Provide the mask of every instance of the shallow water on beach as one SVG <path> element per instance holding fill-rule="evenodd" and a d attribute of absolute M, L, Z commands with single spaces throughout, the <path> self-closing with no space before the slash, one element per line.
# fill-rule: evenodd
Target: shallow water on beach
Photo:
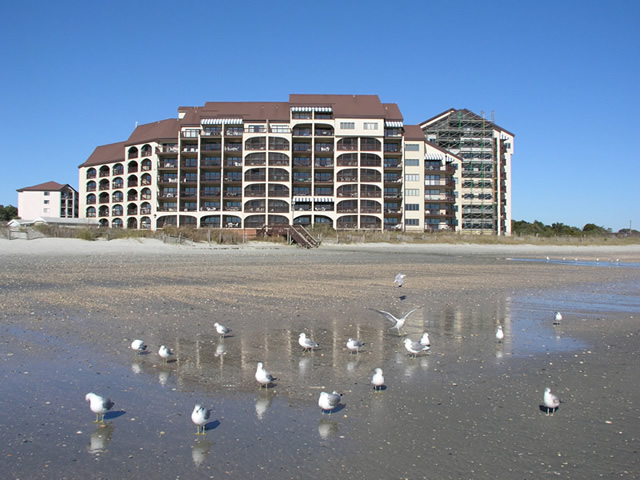
<path fill-rule="evenodd" d="M 378 313 L 363 309 L 353 312 L 348 321 L 338 318 L 332 325 L 305 329 L 322 346 L 314 352 L 303 353 L 297 343 L 300 328 L 268 320 L 247 332 L 237 328 L 225 340 L 209 333 L 190 337 L 167 334 L 166 342 L 175 349 L 176 360 L 162 364 L 153 345 L 149 354 L 139 356 L 128 350 L 128 341 L 113 345 L 70 342 L 45 330 L 1 326 L 2 404 L 0 411 L 0 447 L 5 478 L 123 478 L 161 472 L 165 478 L 228 477 L 315 478 L 344 474 L 359 478 L 535 478 L 563 474 L 568 478 L 593 478 L 598 473 L 633 471 L 637 458 L 628 449 L 628 435 L 606 431 L 600 411 L 565 403 L 553 417 L 547 417 L 538 409 L 544 387 L 564 372 L 565 384 L 572 384 L 566 368 L 550 379 L 549 355 L 563 355 L 588 365 L 591 345 L 570 335 L 571 325 L 581 321 L 604 325 L 616 316 L 640 314 L 640 298 L 635 284 L 619 283 L 558 290 L 526 290 L 487 299 L 426 305 L 411 316 L 404 333 L 417 340 L 423 330 L 431 333 L 431 352 L 411 359 L 388 322 Z M 113 398 L 115 405 L 104 426 L 95 424 L 83 396 L 90 391 Z M 197 436 L 189 417 L 195 402 L 214 409 L 205 436 Z M 345 394 L 339 410 L 322 415 L 316 401 L 321 390 L 335 390 Z M 586 441 L 575 441 L 582 430 L 606 436 L 609 446 L 597 448 L 603 459 L 596 467 L 588 462 L 594 447 Z M 278 378 L 269 389 L 259 389 L 253 377 L 258 360 Z M 376 366 L 384 369 L 386 389 L 374 393 L 369 381 Z M 358 337 L 367 343 L 360 354 L 350 354 L 343 345 L 348 337 Z M 498 345 L 494 336 L 497 323 L 505 325 L 506 339 Z M 400 300 L 389 309 L 397 316 L 410 309 Z M 556 309 L 566 317 L 560 326 L 551 325 Z M 549 436 L 561 439 L 560 444 L 546 441 Z M 638 423 L 637 409 L 629 421 Z"/>

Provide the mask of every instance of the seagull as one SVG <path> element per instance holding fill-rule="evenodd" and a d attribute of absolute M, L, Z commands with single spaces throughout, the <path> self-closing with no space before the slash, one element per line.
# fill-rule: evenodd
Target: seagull
<path fill-rule="evenodd" d="M 425 346 L 429 346 L 431 345 L 429 336 L 428 332 L 424 332 L 422 336 L 419 341 L 419 343 Z"/>
<path fill-rule="evenodd" d="M 356 351 L 354 352 L 359 353 L 359 349 L 363 347 L 366 344 L 356 339 L 350 338 L 349 338 L 346 344 L 347 348 L 351 351 Z"/>
<path fill-rule="evenodd" d="M 547 409 L 547 417 L 549 414 L 550 409 L 551 411 L 551 416 L 553 413 L 559 406 L 561 402 L 559 398 L 555 394 L 551 393 L 551 388 L 545 388 L 544 395 L 543 399 L 544 405 Z"/>
<path fill-rule="evenodd" d="M 210 417 L 211 410 L 205 408 L 197 403 L 191 415 L 191 419 L 193 423 L 197 425 L 197 430 L 196 435 L 205 435 L 206 424 Z"/>
<path fill-rule="evenodd" d="M 406 277 L 406 274 L 400 273 L 398 273 L 395 278 L 393 283 L 395 284 L 396 282 L 398 285 L 398 287 L 402 287 L 403 285 L 404 278 Z"/>
<path fill-rule="evenodd" d="M 423 351 L 427 351 L 431 348 L 429 346 L 423 345 L 419 342 L 415 342 L 408 338 L 404 340 L 405 349 L 411 353 L 409 354 L 417 358 L 417 354 Z"/>
<path fill-rule="evenodd" d="M 495 335 L 498 342 L 502 342 L 504 338 L 504 333 L 502 325 L 498 325 L 497 330 Z"/>
<path fill-rule="evenodd" d="M 223 338 L 229 333 L 231 332 L 231 329 L 217 322 L 215 322 L 214 325 L 218 334 Z"/>
<path fill-rule="evenodd" d="M 300 333 L 298 342 L 303 349 L 303 351 L 311 350 L 315 348 L 319 347 L 319 344 L 315 342 L 311 339 L 307 337 L 305 333 Z"/>
<path fill-rule="evenodd" d="M 555 312 L 554 325 L 559 325 L 563 318 L 561 313 L 559 312 Z"/>
<path fill-rule="evenodd" d="M 90 402 L 90 410 L 96 414 L 96 419 L 93 423 L 104 423 L 104 414 L 112 408 L 115 404 L 109 398 L 105 398 L 93 393 L 89 393 L 85 395 L 85 400 Z"/>
<path fill-rule="evenodd" d="M 384 381 L 383 370 L 380 368 L 376 368 L 374 374 L 373 374 L 371 382 L 374 386 L 374 390 L 377 391 L 384 385 Z"/>
<path fill-rule="evenodd" d="M 342 395 L 335 391 L 328 393 L 324 391 L 320 393 L 318 404 L 322 411 L 322 412 L 329 411 L 329 413 L 336 408 L 340 401 Z"/>
<path fill-rule="evenodd" d="M 404 325 L 407 319 L 411 314 L 417 310 L 423 307 L 419 307 L 412 310 L 400 318 L 396 318 L 395 316 L 388 312 L 374 309 L 373 310 L 383 315 L 390 321 L 396 324 L 389 329 L 397 329 L 399 335 L 400 335 L 400 331 Z"/>
<path fill-rule="evenodd" d="M 276 380 L 263 366 L 263 362 L 258 362 L 255 377 L 261 389 L 264 385 L 267 389 L 271 383 Z"/>
<path fill-rule="evenodd" d="M 131 343 L 131 349 L 135 351 L 139 354 L 140 354 L 145 351 L 146 351 L 148 345 L 144 344 L 143 340 L 137 339 Z"/>
<path fill-rule="evenodd" d="M 174 355 L 172 351 L 167 347 L 165 345 L 161 345 L 158 352 L 159 356 L 163 359 L 163 363 L 167 363 L 168 359 L 173 355 Z"/>

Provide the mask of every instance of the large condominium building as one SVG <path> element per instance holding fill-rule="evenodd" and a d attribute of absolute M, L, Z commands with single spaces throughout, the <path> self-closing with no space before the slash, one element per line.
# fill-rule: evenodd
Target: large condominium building
<path fill-rule="evenodd" d="M 513 153 L 514 135 L 482 117 L 466 109 L 460 110 L 451 109 L 422 123 L 420 127 L 424 132 L 427 141 L 455 154 L 462 160 L 460 171 L 461 182 L 457 189 L 459 198 L 457 202 L 458 210 L 461 214 L 459 226 L 461 231 L 479 233 L 493 233 L 510 235 L 511 231 L 511 157 Z"/>
<path fill-rule="evenodd" d="M 80 215 L 96 219 L 104 226 L 154 230 L 168 225 L 219 228 L 259 228 L 266 226 L 325 224 L 337 229 L 428 231 L 439 230 L 459 231 L 465 225 L 460 196 L 464 158 L 456 151 L 425 140 L 430 120 L 423 125 L 405 125 L 397 104 L 382 103 L 376 95 L 290 95 L 288 102 L 210 102 L 201 107 L 179 107 L 178 118 L 138 126 L 126 141 L 97 147 L 93 153 L 79 168 Z M 494 222 L 492 229 L 483 227 L 490 223 L 485 221 L 482 228 L 473 231 L 509 232 L 502 222 Z M 496 209 L 497 199 L 504 198 L 505 220 L 511 216 L 508 197 L 492 193 L 492 197 Z M 510 158 L 501 168 L 500 184 L 508 185 Z"/>
<path fill-rule="evenodd" d="M 60 184 L 53 181 L 18 189 L 18 214 L 23 219 L 33 220 L 40 217 L 69 219 L 78 217 L 78 192 L 68 184 Z"/>

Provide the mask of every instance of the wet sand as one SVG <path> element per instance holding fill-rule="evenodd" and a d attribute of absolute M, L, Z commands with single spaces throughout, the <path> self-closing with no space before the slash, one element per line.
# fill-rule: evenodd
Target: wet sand
<path fill-rule="evenodd" d="M 0 452 L 5 478 L 121 478 L 162 473 L 165 478 L 229 477 L 316 478 L 346 474 L 353 478 L 639 478 L 640 392 L 636 381 L 640 332 L 640 247 L 575 248 L 438 245 L 422 246 L 327 246 L 311 251 L 265 244 L 237 247 L 176 247 L 148 241 L 85 242 L 53 239 L 28 241 L 0 241 L 2 407 L 0 411 Z M 404 332 L 416 341 L 424 330 L 431 334 L 430 354 L 409 358 L 398 335 L 374 308 L 398 315 L 422 306 L 408 321 Z M 104 426 L 98 426 L 83 397 L 90 391 L 113 398 L 115 405 Z M 205 437 L 198 438 L 189 416 L 196 402 L 214 409 Z M 323 389 L 343 392 L 342 406 L 330 415 L 321 413 L 316 400 Z M 259 360 L 278 378 L 272 388 L 260 391 L 253 377 Z M 564 401 L 554 416 L 547 416 L 540 406 L 547 385 Z M 296 340 L 302 330 L 321 344 L 319 350 L 303 354 Z M 377 394 L 369 383 L 375 367 L 384 369 L 387 388 Z M 152 353 L 137 356 L 127 348 L 134 338 L 144 338 Z M 164 366 L 156 353 L 161 343 L 176 351 L 176 360 Z M 358 337 L 367 344 L 359 354 L 350 354 L 344 346 L 348 337 Z M 220 339 L 212 326 L 216 320 L 233 329 L 228 338 Z M 498 323 L 505 325 L 506 339 L 497 345 L 494 335 Z M 399 270 L 408 275 L 402 288 L 391 285 Z M 552 325 L 554 311 L 561 310 L 565 318 L 558 328 Z"/>

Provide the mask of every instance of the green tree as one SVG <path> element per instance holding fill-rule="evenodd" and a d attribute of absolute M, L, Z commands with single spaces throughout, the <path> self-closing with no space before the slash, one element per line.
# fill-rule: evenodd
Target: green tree
<path fill-rule="evenodd" d="M 18 218 L 18 212 L 17 208 L 11 205 L 6 206 L 0 205 L 0 220 L 9 221 L 14 218 Z"/>

